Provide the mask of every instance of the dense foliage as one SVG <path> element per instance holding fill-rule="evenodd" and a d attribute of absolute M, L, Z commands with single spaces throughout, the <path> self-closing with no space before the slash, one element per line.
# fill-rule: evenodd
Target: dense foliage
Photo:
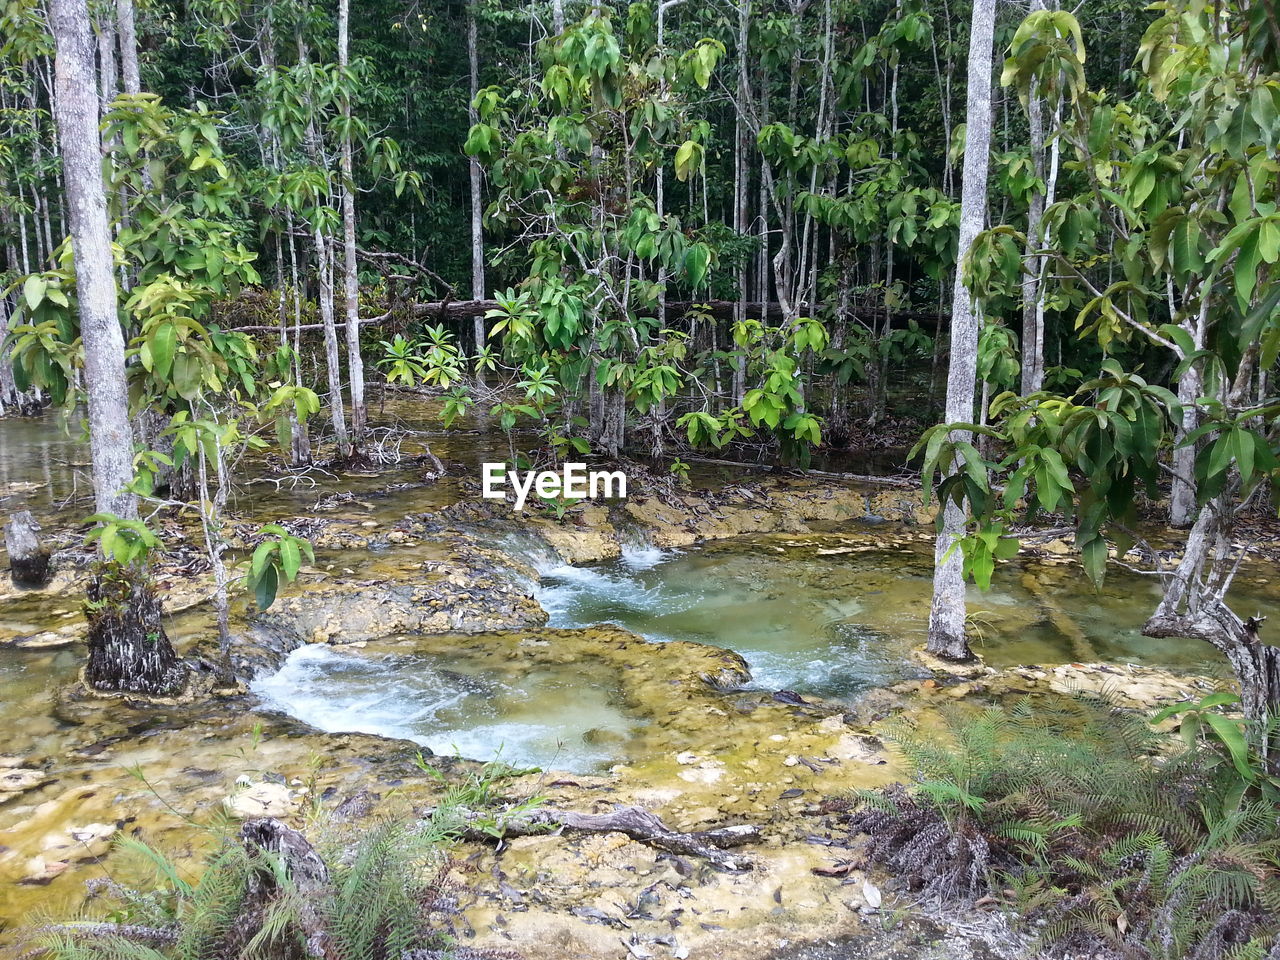
<path fill-rule="evenodd" d="M 909 887 L 936 901 L 999 901 L 1013 908 L 1051 955 L 1161 958 L 1264 957 L 1280 933 L 1280 834 L 1274 811 L 1280 780 L 1270 777 L 1235 722 L 1214 711 L 1232 698 L 1219 694 L 1190 711 L 1206 724 L 1184 727 L 1185 741 L 1158 734 L 1142 718 L 1115 714 L 1106 704 L 1081 701 L 1060 707 L 1022 702 L 1009 710 L 993 707 L 976 718 L 957 718 L 948 737 L 901 723 L 889 738 L 914 771 L 912 784 L 862 793 L 848 822 L 852 833 L 865 833 L 868 856 L 894 869 Z M 1221 729 L 1221 736 L 1201 736 L 1201 730 Z"/>

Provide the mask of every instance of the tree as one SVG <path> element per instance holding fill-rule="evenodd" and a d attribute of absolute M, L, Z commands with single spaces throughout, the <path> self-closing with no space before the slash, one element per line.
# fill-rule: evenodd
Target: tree
<path fill-rule="evenodd" d="M 482 299 L 485 295 L 485 275 L 484 264 L 482 179 L 483 173 L 479 159 L 471 156 L 468 161 L 470 196 L 471 243 L 471 291 L 474 299 Z M 477 0 L 468 0 L 466 13 L 469 86 L 468 123 L 473 126 L 479 120 L 475 100 L 479 90 L 479 68 L 477 38 Z M 482 354 L 486 340 L 484 314 L 477 313 L 473 319 L 473 332 L 476 354 Z M 477 363 L 476 376 L 478 384 L 485 385 L 483 364 Z"/>
<path fill-rule="evenodd" d="M 342 220 L 343 225 L 345 326 L 351 408 L 351 439 L 353 451 L 360 452 L 363 442 L 367 420 L 364 368 L 360 342 L 359 287 L 356 245 L 355 185 L 352 159 L 353 149 L 351 98 L 352 81 L 348 75 L 350 64 L 350 0 L 340 0 L 338 14 L 338 68 L 343 84 L 340 100 L 340 115 L 343 128 L 340 133 L 340 164 Z"/>
<path fill-rule="evenodd" d="M 949 365 L 946 400 L 946 420 L 951 423 L 967 423 L 973 420 L 978 358 L 978 339 L 984 317 L 978 300 L 965 282 L 963 263 L 985 223 L 991 132 L 991 80 L 994 36 L 995 0 L 975 0 L 972 13 L 968 67 L 966 123 L 958 252 L 952 298 Z M 947 499 L 940 504 L 941 518 L 935 546 L 935 568 L 927 645 L 928 652 L 947 659 L 964 660 L 972 657 L 966 638 L 965 584 L 957 541 L 965 531 L 965 514 L 959 503 Z"/>
<path fill-rule="evenodd" d="M 1136 545 L 1163 586 L 1161 601 L 1143 629 L 1148 636 L 1201 638 L 1221 651 L 1239 680 L 1244 714 L 1257 724 L 1280 709 L 1280 648 L 1261 642 L 1261 619 L 1237 614 L 1228 592 L 1248 546 L 1239 542 L 1241 518 L 1267 501 L 1280 504 L 1280 402 L 1273 393 L 1280 345 L 1280 216 L 1277 212 L 1280 135 L 1280 44 L 1271 3 L 1240 0 L 1218 11 L 1172 1 L 1148 28 L 1137 53 L 1142 80 L 1136 96 L 1122 97 L 1085 86 L 1081 26 L 1067 11 L 1037 10 L 1015 34 L 1004 79 L 1022 90 L 1055 88 L 1067 98 L 1059 136 L 1075 155 L 1074 191 L 1045 209 L 1045 220 L 1056 228 L 1041 254 L 1052 262 L 1053 297 L 1074 311 L 1076 328 L 1103 353 L 1097 374 L 1072 391 L 995 398 L 992 429 L 954 422 L 933 428 L 924 438 L 926 485 L 941 469 L 940 498 L 964 507 L 973 522 L 962 543 L 965 570 L 981 584 L 989 581 L 995 561 L 1018 549 L 1012 527 L 1016 511 L 1059 513 L 1071 518 L 1083 567 L 1101 583 L 1111 552 L 1124 557 Z M 1139 492 L 1158 495 L 1162 479 L 1194 489 L 1194 522 L 1176 563 L 1141 543 L 1137 530 Z M 965 269 L 977 293 L 995 297 L 1017 280 L 1018 253 L 1026 240 L 1004 226 L 980 235 Z M 1144 360 L 1181 382 L 1193 377 L 1195 392 L 1177 394 L 1135 371 Z M 962 436 L 985 431 L 1005 455 L 998 463 L 982 460 Z M 1263 755 L 1280 761 L 1280 744 L 1261 744 Z"/>
<path fill-rule="evenodd" d="M 123 336 L 117 312 L 117 295 L 101 163 L 93 42 L 85 0 L 52 0 L 49 16 L 56 44 L 56 112 L 63 159 L 67 209 L 74 252 L 80 335 L 84 345 L 84 367 L 95 500 L 99 513 L 134 523 L 138 517 L 136 498 L 128 488 L 133 480 L 133 436 L 130 423 Z M 143 557 L 122 564 L 106 555 L 89 589 L 89 657 L 84 677 L 94 689 L 157 695 L 173 694 L 183 686 L 187 676 L 162 627 L 160 601 L 150 582 Z"/>

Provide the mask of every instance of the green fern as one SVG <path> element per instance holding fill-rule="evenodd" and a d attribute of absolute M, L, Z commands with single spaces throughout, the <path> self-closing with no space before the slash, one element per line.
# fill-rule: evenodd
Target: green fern
<path fill-rule="evenodd" d="M 1147 960 L 1172 960 L 1188 956 L 1226 958 L 1236 946 L 1272 944 L 1280 924 L 1280 828 L 1275 807 L 1257 787 L 1243 796 L 1231 779 L 1234 768 L 1197 749 L 1181 750 L 1142 718 L 1119 712 L 1104 700 L 1079 698 L 1050 707 L 1025 699 L 1009 707 L 950 717 L 944 736 L 902 720 L 890 725 L 885 738 L 914 772 L 911 793 L 896 788 L 856 793 L 851 829 L 868 835 L 867 851 L 928 895 L 1006 894 L 1021 915 L 1042 920 L 1038 943 L 1051 954 L 1101 953 Z M 979 860 L 987 877 L 977 888 L 968 879 Z"/>

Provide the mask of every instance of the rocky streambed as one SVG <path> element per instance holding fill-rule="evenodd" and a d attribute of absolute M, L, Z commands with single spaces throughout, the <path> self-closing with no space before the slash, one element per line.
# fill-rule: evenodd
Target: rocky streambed
<path fill-rule="evenodd" d="M 786 478 L 724 484 L 694 492 L 650 476 L 626 502 L 574 508 L 566 517 L 516 516 L 461 485 L 456 498 L 423 511 L 412 488 L 364 512 L 343 504 L 302 517 L 318 547 L 318 562 L 266 615 L 237 615 L 237 667 L 251 682 L 247 689 L 162 706 L 92 698 L 76 687 L 79 579 L 66 573 L 44 593 L 0 596 L 8 629 L 0 655 L 8 732 L 0 761 L 0 916 L 12 926 L 80 903 L 87 879 L 144 880 L 138 860 L 111 848 L 125 834 L 178 854 L 192 869 L 228 820 L 270 814 L 313 825 L 334 814 L 374 816 L 431 807 L 450 781 L 475 772 L 477 762 L 507 749 L 527 752 L 543 770 L 501 782 L 504 795 L 588 813 L 643 807 L 678 832 L 752 823 L 761 838 L 741 851 L 746 869 L 728 872 L 617 833 L 547 835 L 463 845 L 457 855 L 469 864 L 463 925 L 467 944 L 514 949 L 526 957 L 805 956 L 977 956 L 1013 943 L 991 919 L 962 936 L 898 909 L 890 878 L 865 876 L 832 814 L 830 800 L 901 776 L 879 736 L 884 720 L 906 713 L 923 723 L 945 723 L 946 711 L 1021 696 L 1054 698 L 1085 691 L 1118 691 L 1135 710 L 1198 695 L 1219 685 L 1221 670 L 1198 645 L 1158 653 L 1186 665 L 1177 675 L 1143 665 L 1136 624 L 1146 610 L 1145 581 L 1121 581 L 1108 596 L 1087 593 L 1053 550 L 1008 572 L 980 607 L 987 665 L 958 672 L 913 656 L 928 603 L 929 515 L 911 491 Z M 171 636 L 188 655 L 209 648 L 206 581 L 170 572 Z M 842 658 L 857 669 L 809 673 L 800 667 Z M 1267 604 L 1269 587 L 1260 573 L 1252 589 Z"/>

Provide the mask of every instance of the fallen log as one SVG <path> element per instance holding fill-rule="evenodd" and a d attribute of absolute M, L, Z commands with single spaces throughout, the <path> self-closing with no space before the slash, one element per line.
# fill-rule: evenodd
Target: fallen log
<path fill-rule="evenodd" d="M 48 583 L 50 576 L 50 552 L 41 545 L 37 533 L 40 527 L 28 510 L 14 512 L 5 526 L 4 539 L 10 562 L 11 579 L 15 585 L 27 587 L 41 587 Z"/>
<path fill-rule="evenodd" d="M 723 850 L 761 841 L 761 832 L 757 826 L 744 824 L 690 832 L 674 831 L 653 813 L 638 807 L 621 807 L 607 813 L 595 814 L 544 807 L 507 816 L 494 817 L 467 810 L 460 811 L 462 839 L 487 842 L 526 836 L 554 834 L 569 830 L 590 833 L 621 833 L 637 841 L 672 854 L 697 857 L 707 861 L 717 868 L 730 872 L 742 872 L 750 869 L 750 859 L 724 853 Z"/>

